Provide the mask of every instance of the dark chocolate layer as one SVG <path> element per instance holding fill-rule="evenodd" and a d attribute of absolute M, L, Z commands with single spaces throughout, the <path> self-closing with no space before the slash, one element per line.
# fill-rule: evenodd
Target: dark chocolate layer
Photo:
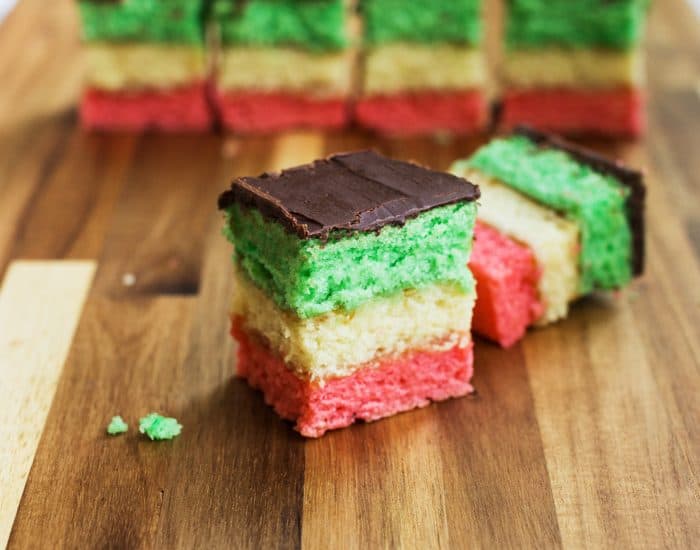
<path fill-rule="evenodd" d="M 526 126 L 520 126 L 515 129 L 515 133 L 529 139 L 540 146 L 563 151 L 582 164 L 590 166 L 593 170 L 613 177 L 623 185 L 630 189 L 630 194 L 627 201 L 627 215 L 633 237 L 633 250 L 632 266 L 634 275 L 640 275 L 644 272 L 645 258 L 645 212 L 646 190 L 642 173 L 626 166 L 620 161 L 614 161 L 589 149 L 572 143 L 557 136 Z"/>
<path fill-rule="evenodd" d="M 230 189 L 219 197 L 219 209 L 225 209 L 235 203 L 258 209 L 264 216 L 275 219 L 302 238 L 326 238 L 332 230 L 372 231 L 389 224 L 403 224 L 405 220 L 433 208 L 462 201 L 474 201 L 480 196 L 478 188 L 462 178 L 449 174 L 430 170 L 414 164 L 386 158 L 372 151 L 362 151 L 335 155 L 328 158 L 273 174 L 266 173 L 258 177 L 245 177 L 234 180 Z"/>

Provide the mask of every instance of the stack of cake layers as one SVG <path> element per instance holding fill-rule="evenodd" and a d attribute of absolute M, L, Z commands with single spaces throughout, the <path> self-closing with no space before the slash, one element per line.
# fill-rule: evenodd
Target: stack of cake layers
<path fill-rule="evenodd" d="M 232 310 L 232 332 L 238 343 L 237 374 L 264 393 L 265 400 L 283 417 L 294 421 L 302 436 L 319 437 L 327 430 L 347 426 L 358 420 L 369 421 L 470 392 L 472 369 L 471 314 L 475 296 L 474 283 L 468 267 L 479 190 L 461 178 L 385 158 L 369 151 L 334 156 L 308 165 L 258 177 L 237 179 L 218 202 L 227 215 L 227 233 L 235 248 L 235 294 Z"/>
<path fill-rule="evenodd" d="M 451 0 L 447 2 L 437 2 L 433 0 L 359 0 L 364 27 L 364 59 L 361 96 L 356 104 L 356 119 L 360 125 L 391 135 L 408 135 L 444 133 L 465 134 L 476 132 L 485 126 L 487 115 L 483 90 L 485 79 L 484 59 L 480 46 L 482 30 L 481 11 L 481 0 Z"/>
<path fill-rule="evenodd" d="M 203 0 L 169 0 L 165 2 L 154 0 L 80 0 L 79 5 L 82 23 L 86 63 L 85 88 L 81 108 L 81 119 L 84 127 L 96 129 L 136 131 L 151 129 L 174 131 L 202 131 L 210 128 L 212 119 L 206 97 L 206 82 L 207 74 L 203 35 Z"/>
<path fill-rule="evenodd" d="M 477 281 L 478 299 L 474 315 L 474 330 L 507 347 L 519 340 L 529 325 L 550 323 L 566 316 L 571 301 L 592 291 L 621 289 L 644 270 L 644 213 L 645 191 L 641 174 L 554 136 L 523 127 L 507 138 L 496 139 L 480 149 L 469 160 L 457 162 L 452 168 L 453 173 L 466 177 L 479 186 L 482 194 L 471 266 Z"/>
<path fill-rule="evenodd" d="M 567 134 L 598 134 L 612 136 L 635 136 L 642 132 L 645 124 L 643 93 L 643 55 L 640 47 L 649 0 L 507 0 L 506 35 L 503 74 L 506 90 L 504 96 L 501 123 L 508 129 L 522 122 L 542 129 Z"/>
<path fill-rule="evenodd" d="M 214 0 L 213 15 L 217 27 L 220 44 L 215 82 L 217 107 L 223 126 L 240 134 L 278 131 L 296 127 L 333 128 L 344 126 L 349 122 L 349 102 L 353 59 L 348 37 L 348 10 L 343 0 Z"/>

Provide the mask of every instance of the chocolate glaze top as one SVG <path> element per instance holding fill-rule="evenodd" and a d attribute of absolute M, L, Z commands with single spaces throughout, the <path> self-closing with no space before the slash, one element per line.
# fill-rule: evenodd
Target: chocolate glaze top
<path fill-rule="evenodd" d="M 474 201 L 480 197 L 479 189 L 465 179 L 449 174 L 430 170 L 415 164 L 386 158 L 372 151 L 361 151 L 334 155 L 328 158 L 277 173 L 266 173 L 258 177 L 245 177 L 234 180 L 230 189 L 219 197 L 219 209 L 226 209 L 235 203 L 258 209 L 264 216 L 277 220 L 301 238 L 327 238 L 329 233 L 334 230 L 367 231 L 377 230 L 388 224 L 403 224 L 406 220 L 432 208 L 463 201 Z"/>
<path fill-rule="evenodd" d="M 579 163 L 587 165 L 597 172 L 611 176 L 629 189 L 630 193 L 627 202 L 627 214 L 633 238 L 633 247 L 632 266 L 634 275 L 640 275 L 644 272 L 645 256 L 645 212 L 646 190 L 642 173 L 625 166 L 622 162 L 609 159 L 591 150 L 575 144 L 554 135 L 523 125 L 515 128 L 515 134 L 525 137 L 540 146 L 562 151 L 566 153 Z"/>

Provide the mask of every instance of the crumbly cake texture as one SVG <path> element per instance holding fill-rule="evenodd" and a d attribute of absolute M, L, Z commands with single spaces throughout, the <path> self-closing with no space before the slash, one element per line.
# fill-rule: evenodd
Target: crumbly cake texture
<path fill-rule="evenodd" d="M 535 256 L 528 247 L 518 243 L 484 223 L 478 222 L 475 228 L 475 242 L 469 266 L 476 280 L 478 296 L 478 300 L 474 310 L 473 325 L 474 332 L 495 341 L 505 348 L 510 347 L 523 337 L 528 327 L 535 323 L 542 315 L 544 308 L 538 297 L 538 284 L 540 273 Z"/>
<path fill-rule="evenodd" d="M 117 435 L 125 433 L 128 431 L 128 425 L 121 416 L 113 416 L 106 430 L 109 435 Z"/>
<path fill-rule="evenodd" d="M 110 91 L 167 90 L 190 85 L 197 82 L 203 82 L 207 77 L 206 57 L 203 46 L 143 43 L 89 43 L 83 48 L 85 63 L 85 86 Z"/>
<path fill-rule="evenodd" d="M 412 0 L 408 3 L 404 0 L 360 0 L 360 7 L 364 23 L 365 42 L 372 46 L 398 42 L 431 43 L 438 42 L 471 45 L 479 44 L 482 34 L 481 11 L 481 0 L 451 0 L 447 2 L 437 2 L 433 0 Z"/>
<path fill-rule="evenodd" d="M 240 91 L 241 92 L 216 93 L 216 110 L 224 128 L 239 134 L 265 134 L 283 131 L 293 128 L 326 129 L 341 129 L 349 123 L 351 115 L 346 99 L 320 99 L 309 95 L 270 92 L 264 93 Z"/>
<path fill-rule="evenodd" d="M 411 350 L 397 357 L 385 357 L 362 366 L 349 376 L 333 378 L 318 384 L 296 376 L 279 356 L 233 322 L 233 334 L 238 343 L 237 362 L 237 374 L 253 387 L 262 391 L 265 400 L 282 418 L 294 421 L 296 430 L 306 437 L 319 437 L 329 430 L 347 427 L 359 420 L 369 422 L 416 408 L 428 406 L 432 402 L 463 396 L 473 391 L 470 381 L 473 373 L 473 348 L 471 342 L 464 342 L 442 351 Z"/>
<path fill-rule="evenodd" d="M 507 0 L 506 42 L 508 47 L 525 49 L 556 45 L 573 48 L 602 47 L 614 49 L 625 49 L 633 46 L 639 42 L 643 36 L 646 13 L 650 0 Z"/>
<path fill-rule="evenodd" d="M 175 418 L 165 417 L 157 413 L 153 412 L 139 419 L 139 432 L 145 435 L 151 440 L 169 440 L 179 436 L 182 430 L 182 426 Z"/>
<path fill-rule="evenodd" d="M 353 56 L 349 50 L 318 53 L 305 51 L 291 47 L 262 48 L 241 46 L 223 48 L 219 53 L 216 85 L 220 93 L 236 92 L 270 94 L 298 94 L 313 99 L 341 99 L 350 95 L 352 84 L 352 70 Z"/>
<path fill-rule="evenodd" d="M 464 180 L 397 161 L 382 158 L 370 151 L 345 155 L 338 155 L 306 167 L 287 170 L 278 175 L 240 179 L 219 201 L 228 214 L 228 237 L 235 245 L 237 260 L 248 276 L 282 308 L 292 311 L 302 319 L 339 309 L 352 310 L 366 300 L 393 293 L 405 288 L 418 288 L 438 282 L 456 284 L 467 292 L 474 284 L 466 265 L 469 256 L 478 192 L 471 186 L 464 186 Z M 256 203 L 269 214 L 245 206 Z"/>
<path fill-rule="evenodd" d="M 386 226 L 378 234 L 363 232 L 348 236 L 341 231 L 329 234 L 327 239 L 301 239 L 285 230 L 278 222 L 265 220 L 256 210 L 246 210 L 235 204 L 230 210 L 230 238 L 235 245 L 238 262 L 253 281 L 267 292 L 281 308 L 290 310 L 302 318 L 324 314 L 339 308 L 350 312 L 366 300 L 394 293 L 404 288 L 420 288 L 436 282 L 456 284 L 466 292 L 472 288 L 473 283 L 466 265 L 471 246 L 468 240 L 474 223 L 476 207 L 474 203 L 461 202 L 431 210 L 407 221 L 404 226 Z"/>
<path fill-rule="evenodd" d="M 196 83 L 192 85 L 166 90 L 150 90 L 135 91 L 123 90 L 113 91 L 90 88 L 84 91 L 80 107 L 80 116 L 82 127 L 93 130 L 137 132 L 152 130 L 159 130 L 171 132 L 204 132 L 209 130 L 213 123 L 212 116 L 206 97 L 206 84 Z"/>
<path fill-rule="evenodd" d="M 236 45 L 261 47 L 294 46 L 311 51 L 331 51 L 344 49 L 348 44 L 346 29 L 347 9 L 343 0 L 248 0 L 241 2 L 230 0 L 214 0 L 212 8 L 213 17 L 218 25 L 223 45 Z"/>
<path fill-rule="evenodd" d="M 478 151 L 468 162 L 470 167 L 504 182 L 509 186 L 556 211 L 564 212 L 566 216 L 577 221 L 581 228 L 581 242 L 580 267 L 581 271 L 580 292 L 584 294 L 596 289 L 615 289 L 626 285 L 632 279 L 632 233 L 628 222 L 626 203 L 631 191 L 611 175 L 598 172 L 591 167 L 578 162 L 562 151 L 540 147 L 525 136 L 519 135 L 504 139 L 496 139 Z"/>
<path fill-rule="evenodd" d="M 550 88 L 579 89 L 590 91 L 637 87 L 643 85 L 643 55 L 639 48 L 624 50 L 611 50 L 599 48 L 585 49 L 570 49 L 554 47 L 532 50 L 521 50 L 507 51 L 504 56 L 502 69 L 503 77 L 507 85 L 513 89 Z"/>
<path fill-rule="evenodd" d="M 613 136 L 634 138 L 640 136 L 646 128 L 645 103 L 644 93 L 634 88 L 617 88 L 610 90 L 585 90 L 558 88 L 541 88 L 539 89 L 509 90 L 503 97 L 500 125 L 505 130 L 512 129 L 523 123 L 527 123 L 547 131 L 571 135 L 590 135 Z"/>
<path fill-rule="evenodd" d="M 366 301 L 349 313 L 339 310 L 302 320 L 291 312 L 281 309 L 238 268 L 234 272 L 234 297 L 231 311 L 246 331 L 257 334 L 283 357 L 292 370 L 302 377 L 318 380 L 348 375 L 360 365 L 372 361 L 380 348 L 385 355 L 395 356 L 412 349 L 436 350 L 452 347 L 469 336 L 475 292 L 464 293 L 462 289 L 449 284 L 436 284 L 420 289 L 408 288 L 388 296 Z"/>
<path fill-rule="evenodd" d="M 388 95 L 383 94 L 366 96 L 358 100 L 355 107 L 355 119 L 363 126 L 389 136 L 398 137 L 407 137 L 425 135 L 465 135 L 477 133 L 485 128 L 487 121 L 487 103 L 483 94 L 479 89 L 463 91 L 432 91 L 399 93 Z"/>
<path fill-rule="evenodd" d="M 486 83 L 486 73 L 484 57 L 479 49 L 467 46 L 451 44 L 426 44 L 396 43 L 365 51 L 364 64 L 363 90 L 366 95 L 389 94 L 398 94 L 412 92 L 418 93 L 432 90 L 443 92 L 477 89 Z"/>
<path fill-rule="evenodd" d="M 203 44 L 204 26 L 203 21 L 205 4 L 204 0 L 124 0 L 120 1 L 88 0 L 80 0 L 78 4 L 81 16 L 83 37 L 86 42 L 143 42 L 193 44 Z"/>
<path fill-rule="evenodd" d="M 471 313 L 475 297 L 474 283 L 468 266 L 478 189 L 463 179 L 364 151 L 337 155 L 307 165 L 255 178 L 238 178 L 219 200 L 219 207 L 226 212 L 226 234 L 235 246 L 235 290 L 232 308 L 232 334 L 239 342 L 237 373 L 265 395 L 265 399 L 282 417 L 295 420 L 302 435 L 316 438 L 329 429 L 346 426 L 358 419 L 369 421 L 471 391 Z"/>

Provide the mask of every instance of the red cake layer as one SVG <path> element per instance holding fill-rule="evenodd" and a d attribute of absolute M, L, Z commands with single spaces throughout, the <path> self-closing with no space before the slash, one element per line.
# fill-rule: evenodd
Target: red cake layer
<path fill-rule="evenodd" d="M 606 91 L 590 91 L 563 89 L 511 91 L 505 95 L 501 117 L 501 124 L 504 129 L 509 129 L 519 124 L 526 123 L 543 130 L 568 134 L 590 134 L 625 137 L 634 137 L 641 134 L 645 127 L 645 104 L 643 95 L 640 90 L 622 89 Z"/>
<path fill-rule="evenodd" d="M 207 100 L 206 85 L 199 83 L 191 86 L 165 91 L 121 91 L 117 92 L 89 89 L 84 92 L 80 111 L 81 121 L 84 127 L 89 129 L 123 131 L 142 131 L 151 129 L 172 132 L 189 131 L 206 131 L 211 128 L 213 119 Z"/>
<path fill-rule="evenodd" d="M 322 128 L 326 129 L 341 128 L 347 125 L 350 119 L 350 110 L 348 101 L 342 98 L 322 100 L 308 96 L 280 93 L 230 92 L 216 94 L 217 108 L 224 127 L 239 133 L 265 133 L 300 128 Z"/>
<path fill-rule="evenodd" d="M 402 136 L 422 135 L 446 132 L 457 134 L 471 134 L 484 129 L 487 121 L 487 111 L 483 94 L 479 91 L 474 90 L 463 92 L 428 92 L 366 97 L 357 102 L 355 115 L 359 124 L 387 135 Z"/>
<path fill-rule="evenodd" d="M 537 284 L 540 276 L 534 255 L 530 249 L 516 242 L 487 225 L 477 221 L 475 229 L 475 239 L 469 266 L 477 282 L 477 297 L 472 324 L 475 332 L 497 342 L 504 347 L 509 347 L 523 337 L 527 328 L 542 315 L 544 309 L 538 298 Z"/>
<path fill-rule="evenodd" d="M 357 420 L 371 421 L 415 408 L 427 406 L 431 402 L 465 395 L 472 391 L 470 381 L 473 371 L 473 352 L 471 343 L 464 347 L 456 346 L 445 351 L 410 351 L 398 357 L 386 358 L 362 367 L 349 376 L 325 380 L 323 384 L 302 379 L 289 370 L 283 361 L 258 340 L 242 330 L 240 320 L 233 319 L 232 334 L 238 342 L 237 375 L 247 380 L 252 387 L 262 390 L 265 400 L 283 418 L 296 421 L 296 429 L 305 437 L 320 437 L 328 430 L 349 426 Z"/>

